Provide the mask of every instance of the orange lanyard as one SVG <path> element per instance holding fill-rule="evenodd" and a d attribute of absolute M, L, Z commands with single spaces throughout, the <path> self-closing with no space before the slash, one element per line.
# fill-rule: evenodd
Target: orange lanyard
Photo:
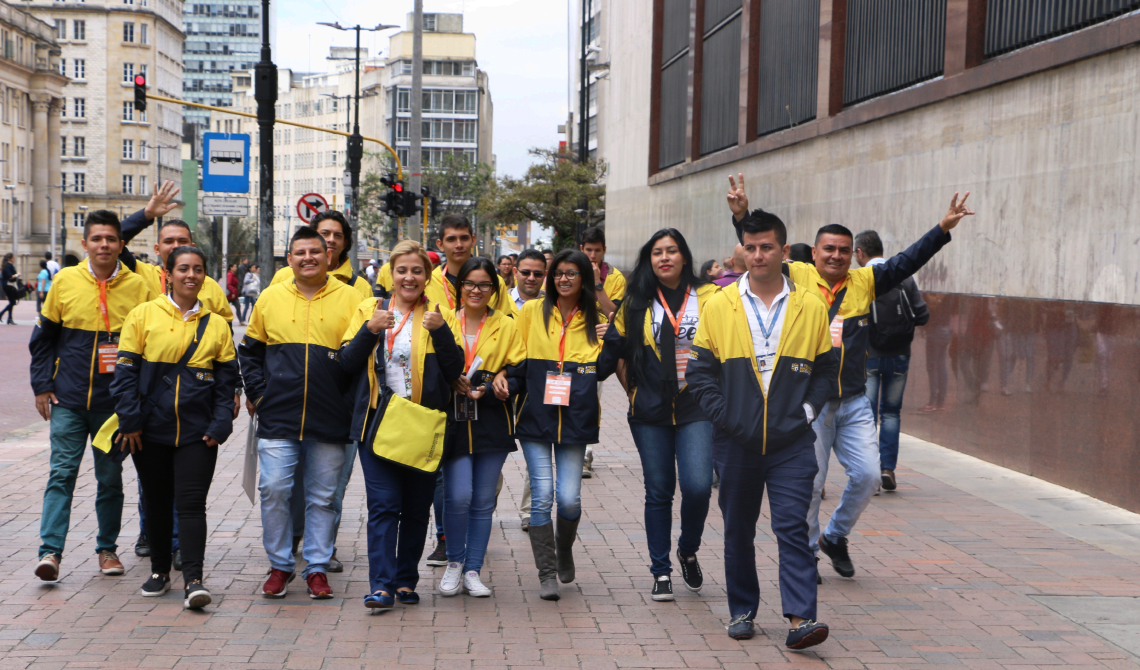
<path fill-rule="evenodd" d="M 690 295 L 688 287 L 686 287 L 685 297 L 677 316 L 675 316 L 668 305 L 663 293 L 659 287 L 657 290 L 658 295 L 665 312 L 670 321 L 673 325 L 675 337 L 679 337 L 681 321 L 686 313 L 687 302 L 689 301 Z"/>
<path fill-rule="evenodd" d="M 568 327 L 580 309 L 576 306 L 563 323 L 562 325 L 559 346 L 559 373 L 562 374 L 564 357 L 566 336 Z"/>
<path fill-rule="evenodd" d="M 461 327 L 464 335 L 465 361 L 464 373 L 469 373 L 471 364 L 474 360 L 480 339 L 482 331 L 486 321 L 487 315 L 486 311 L 480 321 L 474 344 L 468 347 L 465 313 L 465 309 L 460 311 Z"/>
<path fill-rule="evenodd" d="M 393 354 L 393 348 L 395 339 L 402 330 L 408 319 L 414 312 L 414 307 L 407 312 L 406 312 L 395 329 L 390 329 L 386 336 L 388 355 L 388 361 L 391 361 Z"/>
<path fill-rule="evenodd" d="M 161 267 L 160 272 L 161 292 L 166 294 L 167 286 L 167 273 L 165 269 Z"/>
<path fill-rule="evenodd" d="M 450 308 L 453 309 L 455 308 L 455 301 L 452 295 L 452 288 L 450 280 L 447 277 L 446 273 L 442 273 L 442 278 L 445 290 L 445 292 Z"/>
<path fill-rule="evenodd" d="M 836 299 L 837 295 L 843 287 L 846 281 L 846 278 L 837 283 L 835 286 L 830 288 L 822 285 L 818 286 L 823 293 L 825 299 L 830 307 Z"/>
<path fill-rule="evenodd" d="M 107 287 L 108 281 L 101 280 L 97 280 L 99 291 L 99 306 L 106 329 L 109 334 L 112 332 L 109 318 L 109 314 L 107 302 Z"/>

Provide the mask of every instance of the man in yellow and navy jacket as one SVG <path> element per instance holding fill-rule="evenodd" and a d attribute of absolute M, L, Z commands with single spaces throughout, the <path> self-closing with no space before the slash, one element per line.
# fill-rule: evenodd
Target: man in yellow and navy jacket
<path fill-rule="evenodd" d="M 295 278 L 269 287 L 258 300 L 238 352 L 247 395 L 247 408 L 258 417 L 261 507 L 264 545 L 272 567 L 262 592 L 268 597 L 283 597 L 294 574 L 290 504 L 299 461 L 304 461 L 304 494 L 306 499 L 304 557 L 308 565 L 303 572 L 312 598 L 332 597 L 326 576 L 333 553 L 336 514 L 335 497 L 348 452 L 352 405 L 347 395 L 351 379 L 336 361 L 341 339 L 362 297 L 350 286 L 328 276 L 328 257 L 326 241 L 313 229 L 305 226 L 293 234 L 287 256 Z"/>
<path fill-rule="evenodd" d="M 308 226 L 320 234 L 325 241 L 331 257 L 330 266 L 335 266 L 335 270 L 330 270 L 329 275 L 355 289 L 359 294 L 361 300 L 373 297 L 373 290 L 366 277 L 353 272 L 349 258 L 350 252 L 354 245 L 353 231 L 345 216 L 337 210 L 327 210 L 314 216 Z M 270 286 L 293 279 L 293 269 L 287 265 L 276 272 Z"/>
<path fill-rule="evenodd" d="M 743 220 L 743 245 L 750 269 L 737 283 L 722 288 L 708 300 L 697 330 L 686 374 L 689 389 L 715 427 L 713 460 L 720 478 L 719 501 L 724 521 L 726 587 L 731 619 L 727 634 L 734 639 L 752 638 L 760 594 L 756 571 L 754 540 L 764 487 L 768 487 L 772 527 L 779 547 L 779 577 L 784 616 L 793 624 L 786 643 L 789 648 L 800 649 L 818 644 L 828 637 L 827 625 L 816 622 L 816 573 L 814 557 L 809 547 L 807 517 L 813 483 L 817 470 L 811 421 L 832 394 L 838 362 L 831 348 L 826 306 L 817 296 L 782 276 L 782 259 L 787 249 L 786 229 L 778 217 L 758 210 Z"/>
<path fill-rule="evenodd" d="M 891 290 L 920 269 L 951 240 L 950 232 L 963 217 L 974 214 L 965 205 L 969 191 L 960 200 L 955 192 L 947 213 L 940 223 L 905 250 L 883 263 L 852 270 L 853 236 L 850 230 L 838 224 L 830 224 L 819 229 L 813 250 L 814 263 L 789 263 L 785 268 L 791 280 L 823 298 L 829 307 L 829 325 L 841 365 L 833 395 L 815 419 L 816 454 L 820 470 L 815 480 L 812 505 L 808 515 L 813 550 L 821 550 L 829 557 L 836 572 L 845 578 L 854 576 L 855 570 L 848 551 L 848 537 L 881 482 L 881 473 L 875 419 L 865 392 L 871 307 L 877 297 Z M 820 532 L 819 512 L 830 456 L 834 449 L 850 479 L 826 528 Z M 740 221 L 747 215 L 748 202 L 741 174 L 739 187 L 731 177 L 728 201 L 740 236 Z"/>
<path fill-rule="evenodd" d="M 580 250 L 587 255 L 594 269 L 595 292 L 598 299 L 598 311 L 609 319 L 613 318 L 626 294 L 627 282 L 623 274 L 617 269 L 605 262 L 606 246 L 605 230 L 596 226 L 584 230 L 580 241 Z M 583 478 L 593 478 L 594 451 L 592 445 L 588 445 L 583 470 Z M 599 396 L 602 391 L 599 386 Z"/>
<path fill-rule="evenodd" d="M 465 215 L 453 213 L 442 218 L 437 246 L 445 257 L 443 262 L 434 270 L 425 291 L 425 295 L 431 302 L 436 303 L 453 312 L 459 308 L 458 274 L 463 265 L 472 257 L 475 241 L 474 228 Z M 499 288 L 487 303 L 490 308 L 512 317 L 517 316 L 518 311 L 505 283 L 500 283 Z"/>
<path fill-rule="evenodd" d="M 120 223 L 116 214 L 102 209 L 89 213 L 84 228 L 83 246 L 89 258 L 80 265 L 62 270 L 56 276 L 28 344 L 32 358 L 30 375 L 39 413 L 51 423 L 50 473 L 44 495 L 40 534 L 42 542 L 35 574 L 45 581 L 57 580 L 70 520 L 71 505 L 78 472 L 87 443 L 114 412 L 114 400 L 110 392 L 116 364 L 119 333 L 126 317 L 134 307 L 155 297 L 145 281 L 117 260 L 123 246 Z M 124 570 L 116 555 L 123 506 L 122 465 L 98 450 L 93 450 L 97 483 L 96 512 L 99 530 L 95 541 L 102 573 L 121 576 Z"/>

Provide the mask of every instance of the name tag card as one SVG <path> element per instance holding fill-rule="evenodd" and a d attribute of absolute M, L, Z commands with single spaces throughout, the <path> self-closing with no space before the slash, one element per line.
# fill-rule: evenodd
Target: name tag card
<path fill-rule="evenodd" d="M 544 404 L 551 405 L 568 406 L 570 398 L 572 376 L 568 373 L 560 374 L 547 374 L 546 381 L 544 399 Z"/>
<path fill-rule="evenodd" d="M 830 330 L 832 338 L 832 343 L 833 347 L 838 348 L 842 346 L 844 317 L 838 315 L 830 322 Z"/>
<path fill-rule="evenodd" d="M 456 395 L 454 399 L 455 405 L 455 420 L 458 422 L 465 422 L 478 420 L 478 406 L 477 401 L 466 396 Z"/>
<path fill-rule="evenodd" d="M 108 344 L 99 344 L 97 348 L 98 371 L 102 374 L 113 374 L 115 370 L 118 354 L 118 348 L 117 344 Z"/>
<path fill-rule="evenodd" d="M 684 348 L 686 349 L 676 349 L 675 355 L 676 373 L 679 386 L 683 387 L 685 384 L 685 376 L 690 353 L 690 349 Z"/>
<path fill-rule="evenodd" d="M 759 372 L 767 372 L 772 370 L 775 360 L 775 353 L 773 352 L 756 356 Z"/>

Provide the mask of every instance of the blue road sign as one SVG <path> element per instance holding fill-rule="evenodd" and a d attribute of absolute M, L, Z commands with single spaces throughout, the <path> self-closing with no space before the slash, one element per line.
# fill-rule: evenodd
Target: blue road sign
<path fill-rule="evenodd" d="M 203 151 L 202 190 L 206 192 L 229 193 L 248 193 L 250 188 L 250 134 L 217 133 L 203 133 Z"/>

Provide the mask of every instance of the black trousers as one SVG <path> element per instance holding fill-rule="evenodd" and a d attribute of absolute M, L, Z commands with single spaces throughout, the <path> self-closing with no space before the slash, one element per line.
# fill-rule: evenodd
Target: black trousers
<path fill-rule="evenodd" d="M 166 574 L 171 571 L 173 520 L 176 500 L 179 520 L 180 544 L 183 561 L 183 576 L 186 583 L 202 579 L 205 547 L 207 534 L 206 501 L 216 464 L 218 447 L 208 447 L 204 441 L 178 447 L 144 441 L 143 449 L 132 456 L 145 494 L 148 533 L 151 549 L 151 568 L 153 573 Z"/>

